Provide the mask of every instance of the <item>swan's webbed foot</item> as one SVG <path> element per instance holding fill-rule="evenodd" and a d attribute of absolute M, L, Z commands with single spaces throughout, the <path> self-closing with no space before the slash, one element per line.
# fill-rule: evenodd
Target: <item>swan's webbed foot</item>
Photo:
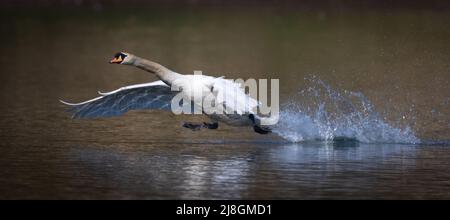
<path fill-rule="evenodd" d="M 211 123 L 203 122 L 203 127 L 210 129 L 217 129 L 219 125 L 218 122 Z"/>
<path fill-rule="evenodd" d="M 253 127 L 255 132 L 261 134 L 267 134 L 271 132 L 271 129 L 267 127 L 262 127 L 255 125 Z"/>
<path fill-rule="evenodd" d="M 262 127 L 256 124 L 256 122 L 255 115 L 253 114 L 249 114 L 249 116 L 248 116 L 251 121 L 254 125 L 253 124 L 253 128 L 256 133 L 263 134 L 267 134 L 271 132 L 271 129 L 267 127 Z"/>
<path fill-rule="evenodd" d="M 203 127 L 203 124 L 192 123 L 186 122 L 181 125 L 186 128 L 188 128 L 194 131 L 199 130 Z"/>
<path fill-rule="evenodd" d="M 218 128 L 218 124 L 217 122 L 211 123 L 204 122 L 202 123 L 195 123 L 185 122 L 182 126 L 186 128 L 188 128 L 195 131 L 198 130 L 202 129 L 200 128 L 216 129 Z"/>

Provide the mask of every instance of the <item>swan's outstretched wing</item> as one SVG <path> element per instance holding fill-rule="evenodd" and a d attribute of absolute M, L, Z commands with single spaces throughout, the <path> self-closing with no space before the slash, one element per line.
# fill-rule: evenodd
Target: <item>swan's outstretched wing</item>
<path fill-rule="evenodd" d="M 70 106 L 69 112 L 73 113 L 73 118 L 88 118 L 105 117 L 121 115 L 130 110 L 143 109 L 153 109 L 170 110 L 171 99 L 179 92 L 175 91 L 171 91 L 171 88 L 161 81 L 154 81 L 156 82 L 128 86 L 106 93 L 98 92 L 102 96 L 83 102 L 74 104 L 63 101 L 60 102 Z"/>

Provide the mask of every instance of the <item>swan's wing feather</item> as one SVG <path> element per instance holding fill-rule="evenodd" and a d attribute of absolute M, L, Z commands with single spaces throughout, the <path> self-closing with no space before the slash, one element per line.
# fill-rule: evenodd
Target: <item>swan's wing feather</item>
<path fill-rule="evenodd" d="M 158 81 L 148 83 L 138 84 L 122 87 L 116 90 L 108 92 L 102 92 L 98 91 L 99 94 L 103 96 L 108 95 L 109 95 L 125 90 L 139 88 L 143 87 L 156 86 L 164 86 L 169 87 L 168 85 L 163 82 L 163 81 L 160 80 Z"/>
<path fill-rule="evenodd" d="M 241 85 L 233 81 L 221 78 L 215 78 L 213 86 L 213 92 L 216 96 L 216 102 L 224 105 L 227 109 L 239 114 L 253 113 L 255 109 L 261 104 L 256 100 L 247 94 L 246 94 Z"/>
<path fill-rule="evenodd" d="M 176 91 L 171 91 L 171 88 L 157 81 L 152 83 L 134 85 L 125 87 L 106 93 L 101 93 L 102 96 L 83 102 L 75 104 L 62 101 L 61 102 L 70 106 L 69 111 L 73 114 L 73 118 L 91 118 L 117 116 L 121 115 L 130 110 L 145 109 L 171 110 L 170 104 L 172 99 L 178 92 Z"/>

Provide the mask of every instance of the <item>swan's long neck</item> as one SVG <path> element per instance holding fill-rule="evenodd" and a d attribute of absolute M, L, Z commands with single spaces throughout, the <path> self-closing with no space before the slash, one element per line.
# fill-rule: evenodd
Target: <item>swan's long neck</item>
<path fill-rule="evenodd" d="M 155 74 L 163 81 L 169 85 L 170 85 L 178 78 L 182 75 L 172 71 L 165 67 L 159 64 L 139 57 L 135 57 L 135 62 L 134 60 L 133 65 L 141 69 L 151 73 Z"/>

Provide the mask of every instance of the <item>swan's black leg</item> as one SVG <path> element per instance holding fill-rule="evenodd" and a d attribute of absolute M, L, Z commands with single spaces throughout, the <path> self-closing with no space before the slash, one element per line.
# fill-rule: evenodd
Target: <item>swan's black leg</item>
<path fill-rule="evenodd" d="M 256 122 L 254 114 L 249 114 L 249 118 L 252 122 L 253 123 L 253 127 L 254 131 L 260 134 L 266 134 L 271 132 L 271 129 L 267 127 L 262 127 L 256 124 Z"/>
<path fill-rule="evenodd" d="M 266 127 L 261 127 L 257 125 L 254 125 L 253 127 L 255 132 L 256 132 L 260 134 L 266 134 L 271 132 L 271 129 Z"/>
<path fill-rule="evenodd" d="M 219 125 L 218 122 L 208 123 L 207 122 L 203 122 L 203 126 L 209 129 L 217 129 Z"/>
<path fill-rule="evenodd" d="M 254 114 L 249 114 L 248 118 L 249 116 L 249 118 L 252 122 L 254 125 L 256 123 Z"/>
<path fill-rule="evenodd" d="M 202 128 L 203 124 L 199 124 L 193 123 L 185 122 L 182 126 L 186 128 L 188 128 L 195 131 L 196 130 L 200 130 Z"/>

